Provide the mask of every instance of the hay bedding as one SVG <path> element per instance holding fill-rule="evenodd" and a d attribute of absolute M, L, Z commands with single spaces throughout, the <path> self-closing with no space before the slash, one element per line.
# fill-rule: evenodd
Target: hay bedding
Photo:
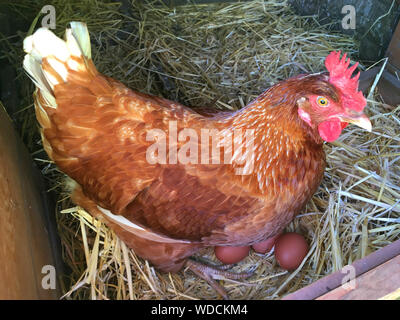
<path fill-rule="evenodd" d="M 323 70 L 323 60 L 330 51 L 339 49 L 353 55 L 357 50 L 357 45 L 352 38 L 326 31 L 326 27 L 319 26 L 312 17 L 300 17 L 293 14 L 285 1 L 260 1 L 229 4 L 188 5 L 170 8 L 158 2 L 134 3 L 120 7 L 118 3 L 103 3 L 92 1 L 54 1 L 57 12 L 57 33 L 62 34 L 68 21 L 75 19 L 87 22 L 91 33 L 94 62 L 101 72 L 119 79 L 131 88 L 158 95 L 193 106 L 215 106 L 221 110 L 241 108 L 271 85 L 296 74 Z M 299 232 L 307 237 L 311 250 L 302 265 L 295 272 L 288 272 L 278 267 L 272 254 L 262 255 L 253 253 L 236 267 L 234 271 L 255 270 L 255 275 L 244 282 L 222 281 L 232 299 L 277 299 L 306 285 L 396 240 L 400 233 L 400 146 L 400 109 L 385 105 L 376 92 L 373 98 L 369 98 L 366 110 L 373 124 L 373 133 L 368 133 L 353 126 L 347 127 L 339 140 L 326 146 L 328 164 L 323 183 L 303 212 L 286 229 Z M 74 206 L 69 198 L 69 181 L 44 157 L 36 157 L 44 174 L 58 195 L 56 216 L 63 249 L 63 258 L 71 271 L 62 280 L 65 299 L 214 299 L 218 297 L 208 284 L 187 270 L 174 274 L 160 273 L 130 250 L 102 223 L 93 219 L 87 212 Z M 23 108 L 22 123 L 34 123 L 30 97 L 32 86 L 25 81 L 29 108 Z M 36 126 L 24 125 L 22 135 L 31 137 L 34 147 L 39 140 L 38 136 L 25 130 L 37 131 Z M 198 254 L 216 262 L 212 249 L 206 249 Z"/>

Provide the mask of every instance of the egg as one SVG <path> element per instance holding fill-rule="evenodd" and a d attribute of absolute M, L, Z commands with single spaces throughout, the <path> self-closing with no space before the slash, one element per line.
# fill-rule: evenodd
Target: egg
<path fill-rule="evenodd" d="M 275 244 L 276 241 L 280 234 L 276 235 L 276 236 L 269 238 L 266 240 L 252 245 L 252 249 L 253 248 L 255 252 L 263 254 L 270 251 Z"/>
<path fill-rule="evenodd" d="M 307 254 L 309 250 L 308 244 L 303 236 L 297 233 L 291 232 L 282 235 L 276 240 L 275 247 L 275 256 L 278 263 L 283 269 L 290 270 L 294 270 L 300 265 L 304 258 Z"/>
<path fill-rule="evenodd" d="M 222 263 L 227 264 L 232 264 L 237 263 L 244 259 L 244 258 L 248 256 L 250 248 L 250 246 L 233 247 L 229 246 L 217 246 L 214 248 L 214 252 L 216 256 Z"/>

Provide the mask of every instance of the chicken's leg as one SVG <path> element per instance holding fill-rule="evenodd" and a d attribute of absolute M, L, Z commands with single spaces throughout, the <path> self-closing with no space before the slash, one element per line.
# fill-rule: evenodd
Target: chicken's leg
<path fill-rule="evenodd" d="M 250 277 L 254 273 L 252 272 L 235 273 L 226 270 L 233 266 L 231 265 L 223 265 L 219 267 L 213 267 L 199 262 L 192 259 L 187 259 L 186 265 L 190 270 L 203 279 L 226 300 L 229 299 L 228 295 L 223 287 L 217 283 L 214 279 L 224 279 L 224 278 L 236 280 L 243 279 Z"/>

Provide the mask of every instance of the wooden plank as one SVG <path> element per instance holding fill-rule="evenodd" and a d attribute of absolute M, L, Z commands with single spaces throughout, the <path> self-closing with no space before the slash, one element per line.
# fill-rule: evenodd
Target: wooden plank
<path fill-rule="evenodd" d="M 399 22 L 393 34 L 392 39 L 390 43 L 386 52 L 386 55 L 389 59 L 389 65 L 390 65 L 396 69 L 400 69 L 400 22 Z"/>
<path fill-rule="evenodd" d="M 58 286 L 54 289 L 43 289 L 42 280 L 46 274 L 42 274 L 42 268 L 47 265 L 55 266 L 55 261 L 53 256 L 49 238 L 50 231 L 45 220 L 44 209 L 39 189 L 34 181 L 31 158 L 16 133 L 6 112 L 0 102 L 0 262 L 0 299 L 56 299 L 61 295 Z"/>
<path fill-rule="evenodd" d="M 354 284 L 354 289 L 350 286 L 341 286 L 317 298 L 316 300 L 374 300 L 387 297 L 400 289 L 400 255 L 369 271 L 356 278 Z M 396 299 L 396 295 L 392 297 Z"/>
<path fill-rule="evenodd" d="M 386 103 L 395 107 L 396 106 L 400 104 L 400 82 L 395 75 L 395 73 L 389 73 L 388 71 L 384 71 L 382 77 L 379 82 L 378 86 L 379 92 L 382 96 L 385 102 Z M 400 71 L 399 69 L 398 74 L 400 77 Z"/>
<path fill-rule="evenodd" d="M 359 90 L 360 90 L 366 95 L 368 94 L 369 88 L 372 84 L 376 76 L 380 70 L 380 67 L 375 67 L 369 70 L 365 71 L 364 71 L 360 73 L 359 84 Z"/>
<path fill-rule="evenodd" d="M 384 99 L 385 102 L 391 105 L 395 106 L 400 104 L 400 82 L 399 78 L 400 72 L 400 24 L 399 22 L 393 34 L 392 39 L 390 43 L 386 52 L 386 56 L 388 57 L 388 63 L 385 71 L 382 78 L 378 84 L 378 88 L 380 93 Z"/>
<path fill-rule="evenodd" d="M 330 291 L 340 287 L 345 277 L 347 276 L 348 272 L 340 270 L 336 272 L 326 276 L 315 282 L 284 297 L 283 300 L 310 300 L 315 299 L 325 294 Z M 355 271 L 355 277 L 358 277 L 363 274 L 399 255 L 400 255 L 400 239 L 382 248 L 361 259 L 356 261 L 351 265 Z"/>
<path fill-rule="evenodd" d="M 390 293 L 383 297 L 378 300 L 400 300 L 400 288 L 395 291 L 391 293 Z"/>

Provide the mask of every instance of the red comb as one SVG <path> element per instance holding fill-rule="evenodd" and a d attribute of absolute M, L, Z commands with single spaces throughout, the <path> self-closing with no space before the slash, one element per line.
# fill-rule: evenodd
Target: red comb
<path fill-rule="evenodd" d="M 366 104 L 366 100 L 361 91 L 358 91 L 358 81 L 360 74 L 360 72 L 352 78 L 351 77 L 354 71 L 358 67 L 358 62 L 349 68 L 350 62 L 350 58 L 346 59 L 347 55 L 345 53 L 340 60 L 341 51 L 337 52 L 333 51 L 326 57 L 325 61 L 325 65 L 329 73 L 329 82 L 339 88 L 343 94 L 342 98 L 344 107 L 358 112 L 362 112 Z"/>

